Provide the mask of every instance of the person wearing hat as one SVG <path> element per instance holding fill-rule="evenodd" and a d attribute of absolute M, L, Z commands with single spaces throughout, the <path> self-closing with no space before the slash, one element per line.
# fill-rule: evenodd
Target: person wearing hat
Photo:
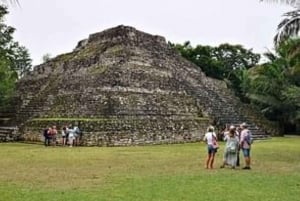
<path fill-rule="evenodd" d="M 214 131 L 214 127 L 213 126 L 209 126 L 207 130 L 207 132 L 204 137 L 203 140 L 204 141 L 207 143 L 207 147 L 208 155 L 206 161 L 206 169 L 213 169 L 213 166 L 215 154 L 217 150 L 217 137 Z"/>
<path fill-rule="evenodd" d="M 232 124 L 229 128 L 229 130 L 228 134 L 224 136 L 224 141 L 226 141 L 225 149 L 224 152 L 223 163 L 220 168 L 224 168 L 226 164 L 227 165 L 228 165 L 233 169 L 236 167 L 237 161 L 238 148 L 239 142 L 238 138 L 236 134 L 235 128 Z"/>
<path fill-rule="evenodd" d="M 240 147 L 242 150 L 244 156 L 245 162 L 245 167 L 241 168 L 243 169 L 250 170 L 251 158 L 250 156 L 251 144 L 247 139 L 250 138 L 250 131 L 248 129 L 248 125 L 246 123 L 242 123 L 240 126 L 241 130 L 240 139 Z"/>

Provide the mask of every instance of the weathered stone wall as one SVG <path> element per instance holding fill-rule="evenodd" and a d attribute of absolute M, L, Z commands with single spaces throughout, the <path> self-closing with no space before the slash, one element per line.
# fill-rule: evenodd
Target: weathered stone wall
<path fill-rule="evenodd" d="M 196 142 L 203 138 L 206 128 L 209 123 L 209 119 L 205 118 L 190 119 L 177 117 L 177 119 L 171 119 L 165 116 L 158 117 L 146 116 L 141 117 L 135 116 L 127 116 L 122 118 L 116 117 L 111 117 L 92 119 L 46 119 L 34 119 L 28 122 L 27 121 L 25 133 L 23 136 L 23 140 L 28 141 L 43 141 L 42 130 L 52 125 L 56 125 L 59 131 L 58 140 L 60 143 L 61 134 L 61 130 L 64 125 L 78 124 L 83 133 L 82 144 L 86 146 L 116 146 L 135 145 L 158 144 L 183 143 L 184 142 Z"/>

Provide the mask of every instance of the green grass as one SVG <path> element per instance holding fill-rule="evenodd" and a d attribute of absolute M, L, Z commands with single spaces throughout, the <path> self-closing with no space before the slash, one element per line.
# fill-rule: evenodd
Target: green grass
<path fill-rule="evenodd" d="M 201 200 L 208 201 L 212 200 L 275 201 L 298 201 L 300 196 L 300 138 L 275 138 L 271 140 L 254 143 L 252 153 L 252 171 L 237 169 L 236 170 L 215 168 L 214 170 L 204 170 L 204 162 L 206 155 L 205 144 L 197 144 L 166 145 L 137 147 L 89 147 L 72 148 L 66 147 L 44 147 L 39 145 L 17 144 L 0 144 L 0 201 L 40 201 L 44 200 L 67 201 L 114 200 L 127 201 L 160 200 L 164 201 Z M 220 150 L 216 158 L 215 166 L 219 167 L 222 160 L 222 150 Z"/>

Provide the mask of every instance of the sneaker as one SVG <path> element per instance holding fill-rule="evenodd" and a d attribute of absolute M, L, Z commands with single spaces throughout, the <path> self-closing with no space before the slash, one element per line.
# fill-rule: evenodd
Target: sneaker
<path fill-rule="evenodd" d="M 221 169 L 225 167 L 226 166 L 222 165 L 220 167 Z"/>
<path fill-rule="evenodd" d="M 245 170 L 250 170 L 252 168 L 246 166 L 246 167 L 241 168 Z"/>

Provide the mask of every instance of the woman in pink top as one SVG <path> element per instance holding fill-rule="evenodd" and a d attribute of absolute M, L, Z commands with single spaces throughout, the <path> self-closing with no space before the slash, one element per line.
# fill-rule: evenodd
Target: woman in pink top
<path fill-rule="evenodd" d="M 56 146 L 56 142 L 57 130 L 55 124 L 54 127 L 53 125 L 51 129 L 49 129 L 48 133 L 51 137 L 52 142 L 54 146 Z"/>

